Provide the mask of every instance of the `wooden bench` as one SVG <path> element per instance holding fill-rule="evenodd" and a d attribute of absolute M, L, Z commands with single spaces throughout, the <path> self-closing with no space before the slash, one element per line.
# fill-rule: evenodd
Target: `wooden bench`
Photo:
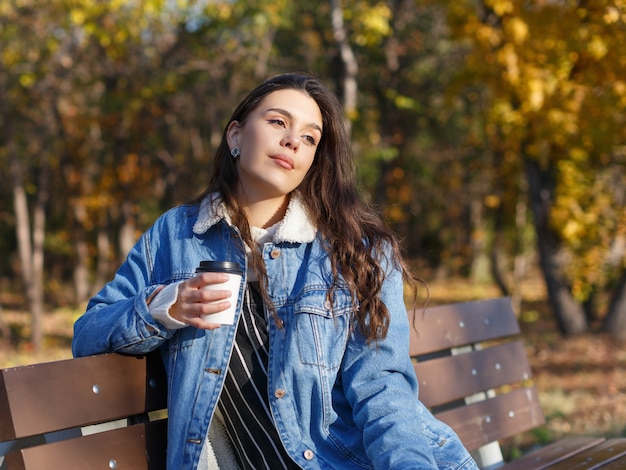
<path fill-rule="evenodd" d="M 434 413 L 437 417 L 452 427 L 483 469 L 503 468 L 507 470 L 556 469 L 626 468 L 626 439 L 609 439 L 590 437 L 575 437 L 563 439 L 504 465 L 499 441 L 542 425 L 545 421 L 523 343 L 520 337 L 520 329 L 509 298 L 502 298 L 432 307 L 424 313 L 416 312 L 411 333 L 410 352 L 420 384 L 420 398 Z"/>
<path fill-rule="evenodd" d="M 29 469 L 36 470 L 59 469 L 69 470 L 106 469 L 150 470 L 165 469 L 166 431 L 167 427 L 166 410 L 167 380 L 160 357 L 155 353 L 143 358 L 110 354 L 5 369 L 0 371 L 0 447 L 0 455 L 6 454 L 2 468 L 12 470 Z"/>
<path fill-rule="evenodd" d="M 112 354 L 96 356 L 0 370 L 0 455 L 7 454 L 0 468 L 8 470 L 61 468 L 65 470 L 108 469 L 151 470 L 165 469 L 166 427 L 166 396 L 167 382 L 160 358 L 156 353 L 140 358 Z M 498 468 L 504 466 L 505 470 L 601 468 L 605 470 L 626 468 L 626 439 L 567 438 L 504 465 L 498 441 L 544 424 L 544 417 L 534 385 L 517 321 L 508 298 L 490 300 L 433 307 L 415 314 L 410 350 L 420 382 L 420 397 L 438 417 L 452 426 L 483 468 Z"/>

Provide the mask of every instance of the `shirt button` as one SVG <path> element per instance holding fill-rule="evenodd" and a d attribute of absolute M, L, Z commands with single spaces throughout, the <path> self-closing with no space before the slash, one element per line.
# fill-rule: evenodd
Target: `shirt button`
<path fill-rule="evenodd" d="M 274 394 L 276 398 L 280 399 L 284 397 L 286 393 L 284 389 L 276 389 Z"/>
<path fill-rule="evenodd" d="M 312 450 L 308 449 L 304 452 L 304 454 L 303 455 L 306 460 L 312 460 L 314 457 L 314 453 Z"/>
<path fill-rule="evenodd" d="M 332 308 L 332 302 L 331 304 L 330 300 L 326 300 L 323 305 L 326 310 L 331 310 Z"/>
<path fill-rule="evenodd" d="M 275 248 L 270 253 L 270 257 L 273 259 L 279 258 L 281 253 L 280 254 L 280 250 Z"/>

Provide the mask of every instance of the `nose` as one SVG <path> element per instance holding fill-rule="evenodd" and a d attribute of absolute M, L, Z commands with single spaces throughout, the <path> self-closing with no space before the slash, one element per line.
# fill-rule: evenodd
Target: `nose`
<path fill-rule="evenodd" d="M 300 145 L 301 141 L 299 136 L 294 132 L 289 132 L 282 138 L 281 145 L 285 147 L 290 149 L 295 152 L 297 151 Z"/>

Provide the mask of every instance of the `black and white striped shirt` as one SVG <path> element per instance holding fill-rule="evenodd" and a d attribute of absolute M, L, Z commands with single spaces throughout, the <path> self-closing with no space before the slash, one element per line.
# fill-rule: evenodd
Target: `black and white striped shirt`
<path fill-rule="evenodd" d="M 269 338 L 267 330 L 267 322 L 258 283 L 252 281 L 246 287 L 241 318 L 237 328 L 235 343 L 223 389 L 218 404 L 229 437 L 233 446 L 239 464 L 242 469 L 296 469 L 301 468 L 290 459 L 281 442 L 275 427 L 269 406 L 268 391 L 268 379 Z"/>

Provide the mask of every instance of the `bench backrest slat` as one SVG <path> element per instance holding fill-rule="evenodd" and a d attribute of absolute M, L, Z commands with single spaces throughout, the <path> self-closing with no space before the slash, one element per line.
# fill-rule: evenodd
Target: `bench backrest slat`
<path fill-rule="evenodd" d="M 473 450 L 492 442 L 507 438 L 543 424 L 544 416 L 535 387 L 518 389 L 506 394 L 487 399 L 449 410 L 436 413 L 437 417 L 452 427 L 467 448 Z"/>
<path fill-rule="evenodd" d="M 0 441 L 7 441 L 69 428 L 97 423 L 140 414 L 166 407 L 166 385 L 163 371 L 153 371 L 147 367 L 158 367 L 160 361 L 154 360 L 148 365 L 145 357 L 139 358 L 126 357 L 115 354 L 103 355 L 0 370 L 0 422 Z"/>
<path fill-rule="evenodd" d="M 415 328 L 411 328 L 410 351 L 410 356 L 418 356 L 461 346 L 509 336 L 519 335 L 520 331 L 517 320 L 513 312 L 509 298 L 497 298 L 488 300 L 429 307 L 425 312 L 419 309 L 408 316 Z"/>
<path fill-rule="evenodd" d="M 484 391 L 505 385 L 523 382 L 531 377 L 531 370 L 527 360 L 524 345 L 520 340 L 462 354 L 442 357 L 422 362 L 418 362 L 414 365 L 420 384 L 420 397 L 423 403 L 430 407 L 434 407 Z"/>
<path fill-rule="evenodd" d="M 93 468 L 99 468 L 106 469 L 110 468 L 140 470 L 165 470 L 166 454 L 166 419 L 148 423 L 135 425 L 81 437 L 80 441 L 72 439 L 24 449 L 19 452 L 14 452 L 6 455 L 8 469 L 15 470 L 42 469 L 48 468 L 68 470 L 83 470 Z"/>

